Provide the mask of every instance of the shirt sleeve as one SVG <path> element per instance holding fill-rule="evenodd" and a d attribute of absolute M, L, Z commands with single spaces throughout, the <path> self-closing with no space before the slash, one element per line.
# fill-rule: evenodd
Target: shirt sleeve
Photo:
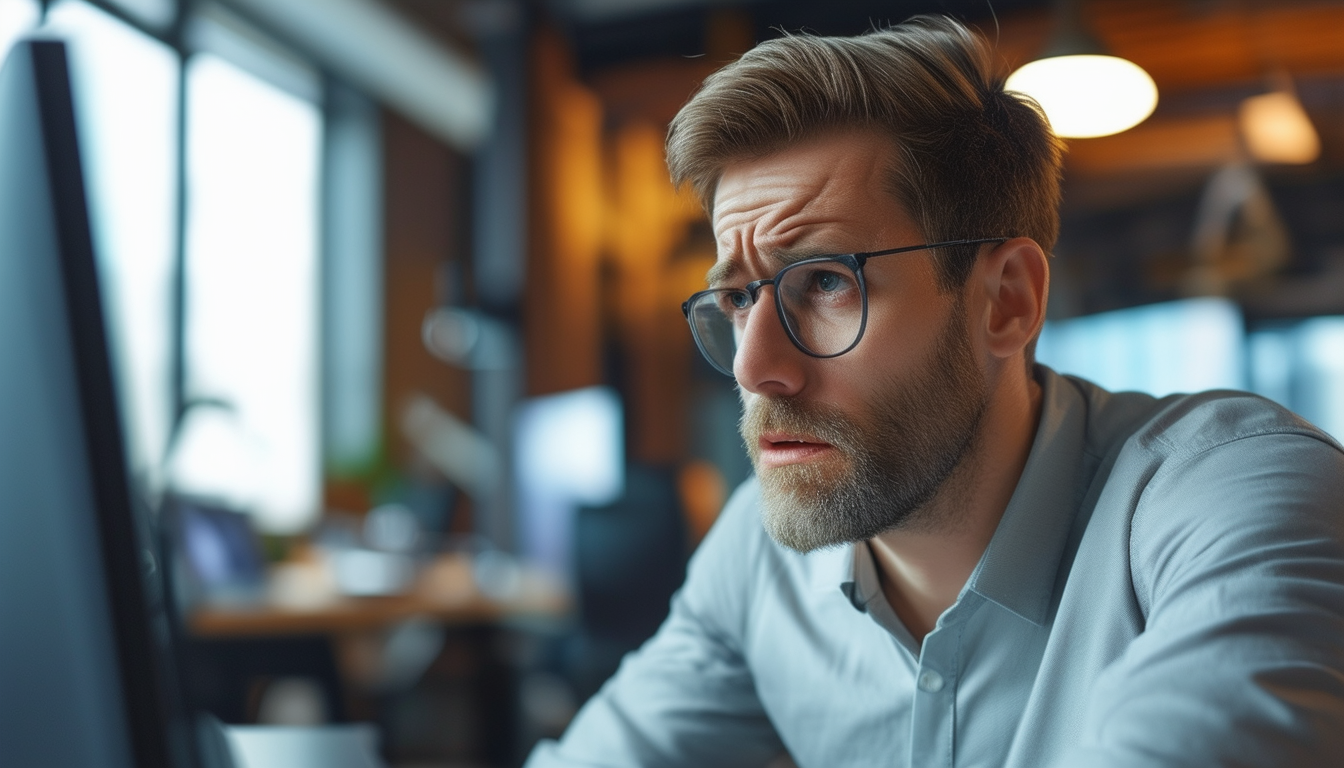
<path fill-rule="evenodd" d="M 1146 766 L 1290 766 L 1302 768 L 1344 765 L 1344 453 L 1323 438 L 1295 432 L 1246 437 L 1162 464 L 1141 494 L 1132 523 L 1130 562 L 1135 594 L 1146 615 L 1146 628 L 1102 674 L 1091 695 L 1079 749 L 1057 765 L 1138 768 Z"/>
<path fill-rule="evenodd" d="M 739 488 L 690 562 L 686 583 L 673 599 L 669 616 L 652 639 L 625 659 L 615 676 L 584 706 L 559 742 L 543 742 L 534 750 L 524 768 L 593 768 L 685 766 L 763 766 L 784 750 L 757 697 L 750 669 L 741 651 L 764 536 L 759 520 L 754 482 Z"/>

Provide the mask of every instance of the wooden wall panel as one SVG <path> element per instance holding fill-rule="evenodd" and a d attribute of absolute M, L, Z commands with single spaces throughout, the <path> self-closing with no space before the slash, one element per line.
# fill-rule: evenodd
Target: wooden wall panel
<path fill-rule="evenodd" d="M 613 196 L 610 202 L 608 235 L 615 276 L 613 283 L 616 333 L 625 355 L 632 458 L 649 463 L 671 464 L 683 460 L 686 450 L 686 398 L 692 342 L 679 309 L 686 296 L 679 292 L 680 281 L 671 279 L 671 258 L 690 221 L 704 216 L 700 208 L 688 195 L 678 195 L 671 185 L 664 158 L 663 129 L 646 123 L 635 123 L 622 128 L 612 139 Z"/>
<path fill-rule="evenodd" d="M 551 32 L 542 32 L 534 42 L 531 73 L 533 94 L 530 104 L 530 232 L 524 308 L 525 361 L 528 394 L 537 395 L 597 384 L 602 381 L 599 276 L 604 204 L 602 169 L 602 110 L 596 96 L 578 82 L 562 41 Z"/>
<path fill-rule="evenodd" d="M 443 284 L 454 272 L 450 265 L 466 260 L 468 208 L 465 159 L 395 113 L 384 112 L 385 189 L 385 406 L 384 423 L 389 433 L 388 443 L 395 466 L 408 467 L 412 460 L 411 447 L 398 431 L 400 409 L 413 393 L 425 393 L 459 417 L 470 421 L 470 376 L 433 358 L 421 342 L 421 324 L 427 312 L 439 304 L 450 287 Z"/>

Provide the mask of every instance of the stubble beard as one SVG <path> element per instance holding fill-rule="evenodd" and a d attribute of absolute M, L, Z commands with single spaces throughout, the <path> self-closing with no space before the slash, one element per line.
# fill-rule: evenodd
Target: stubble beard
<path fill-rule="evenodd" d="M 979 436 L 988 396 L 967 336 L 964 303 L 959 299 L 922 373 L 911 382 L 887 381 L 863 407 L 864 417 L 856 418 L 828 405 L 785 398 L 757 397 L 744 412 L 739 428 L 761 484 L 763 525 L 779 544 L 802 553 L 863 540 L 897 528 L 932 528 L 950 523 L 945 514 L 935 520 L 930 503 L 965 462 Z M 838 448 L 839 457 L 760 470 L 759 436 L 773 430 L 810 436 Z"/>

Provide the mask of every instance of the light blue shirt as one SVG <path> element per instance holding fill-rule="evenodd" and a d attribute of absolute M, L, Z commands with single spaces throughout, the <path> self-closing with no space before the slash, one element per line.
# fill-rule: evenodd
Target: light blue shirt
<path fill-rule="evenodd" d="M 918 645 L 883 598 L 866 544 L 800 556 L 770 541 L 759 521 L 759 487 L 751 480 L 738 489 L 696 555 L 664 626 L 581 711 L 562 740 L 539 745 L 526 768 L 593 766 L 761 766 L 787 751 L 801 768 L 973 766 L 1139 768 L 1146 766 L 1344 766 L 1344 453 L 1338 444 L 1291 414 L 1257 397 L 1232 391 L 1156 399 L 1135 393 L 1114 394 L 1038 366 L 1044 396 L 1040 423 L 1025 470 L 989 546 L 959 597 Z"/>

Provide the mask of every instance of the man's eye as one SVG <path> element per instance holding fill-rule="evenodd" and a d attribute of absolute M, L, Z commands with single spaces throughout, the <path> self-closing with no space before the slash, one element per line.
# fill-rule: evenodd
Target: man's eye
<path fill-rule="evenodd" d="M 724 312 L 730 312 L 748 309 L 751 303 L 750 296 L 744 291 L 725 291 L 719 294 L 719 302 Z"/>
<path fill-rule="evenodd" d="M 845 272 L 827 269 L 817 269 L 803 277 L 803 290 L 808 293 L 830 295 L 845 292 L 855 287 L 853 277 Z"/>

